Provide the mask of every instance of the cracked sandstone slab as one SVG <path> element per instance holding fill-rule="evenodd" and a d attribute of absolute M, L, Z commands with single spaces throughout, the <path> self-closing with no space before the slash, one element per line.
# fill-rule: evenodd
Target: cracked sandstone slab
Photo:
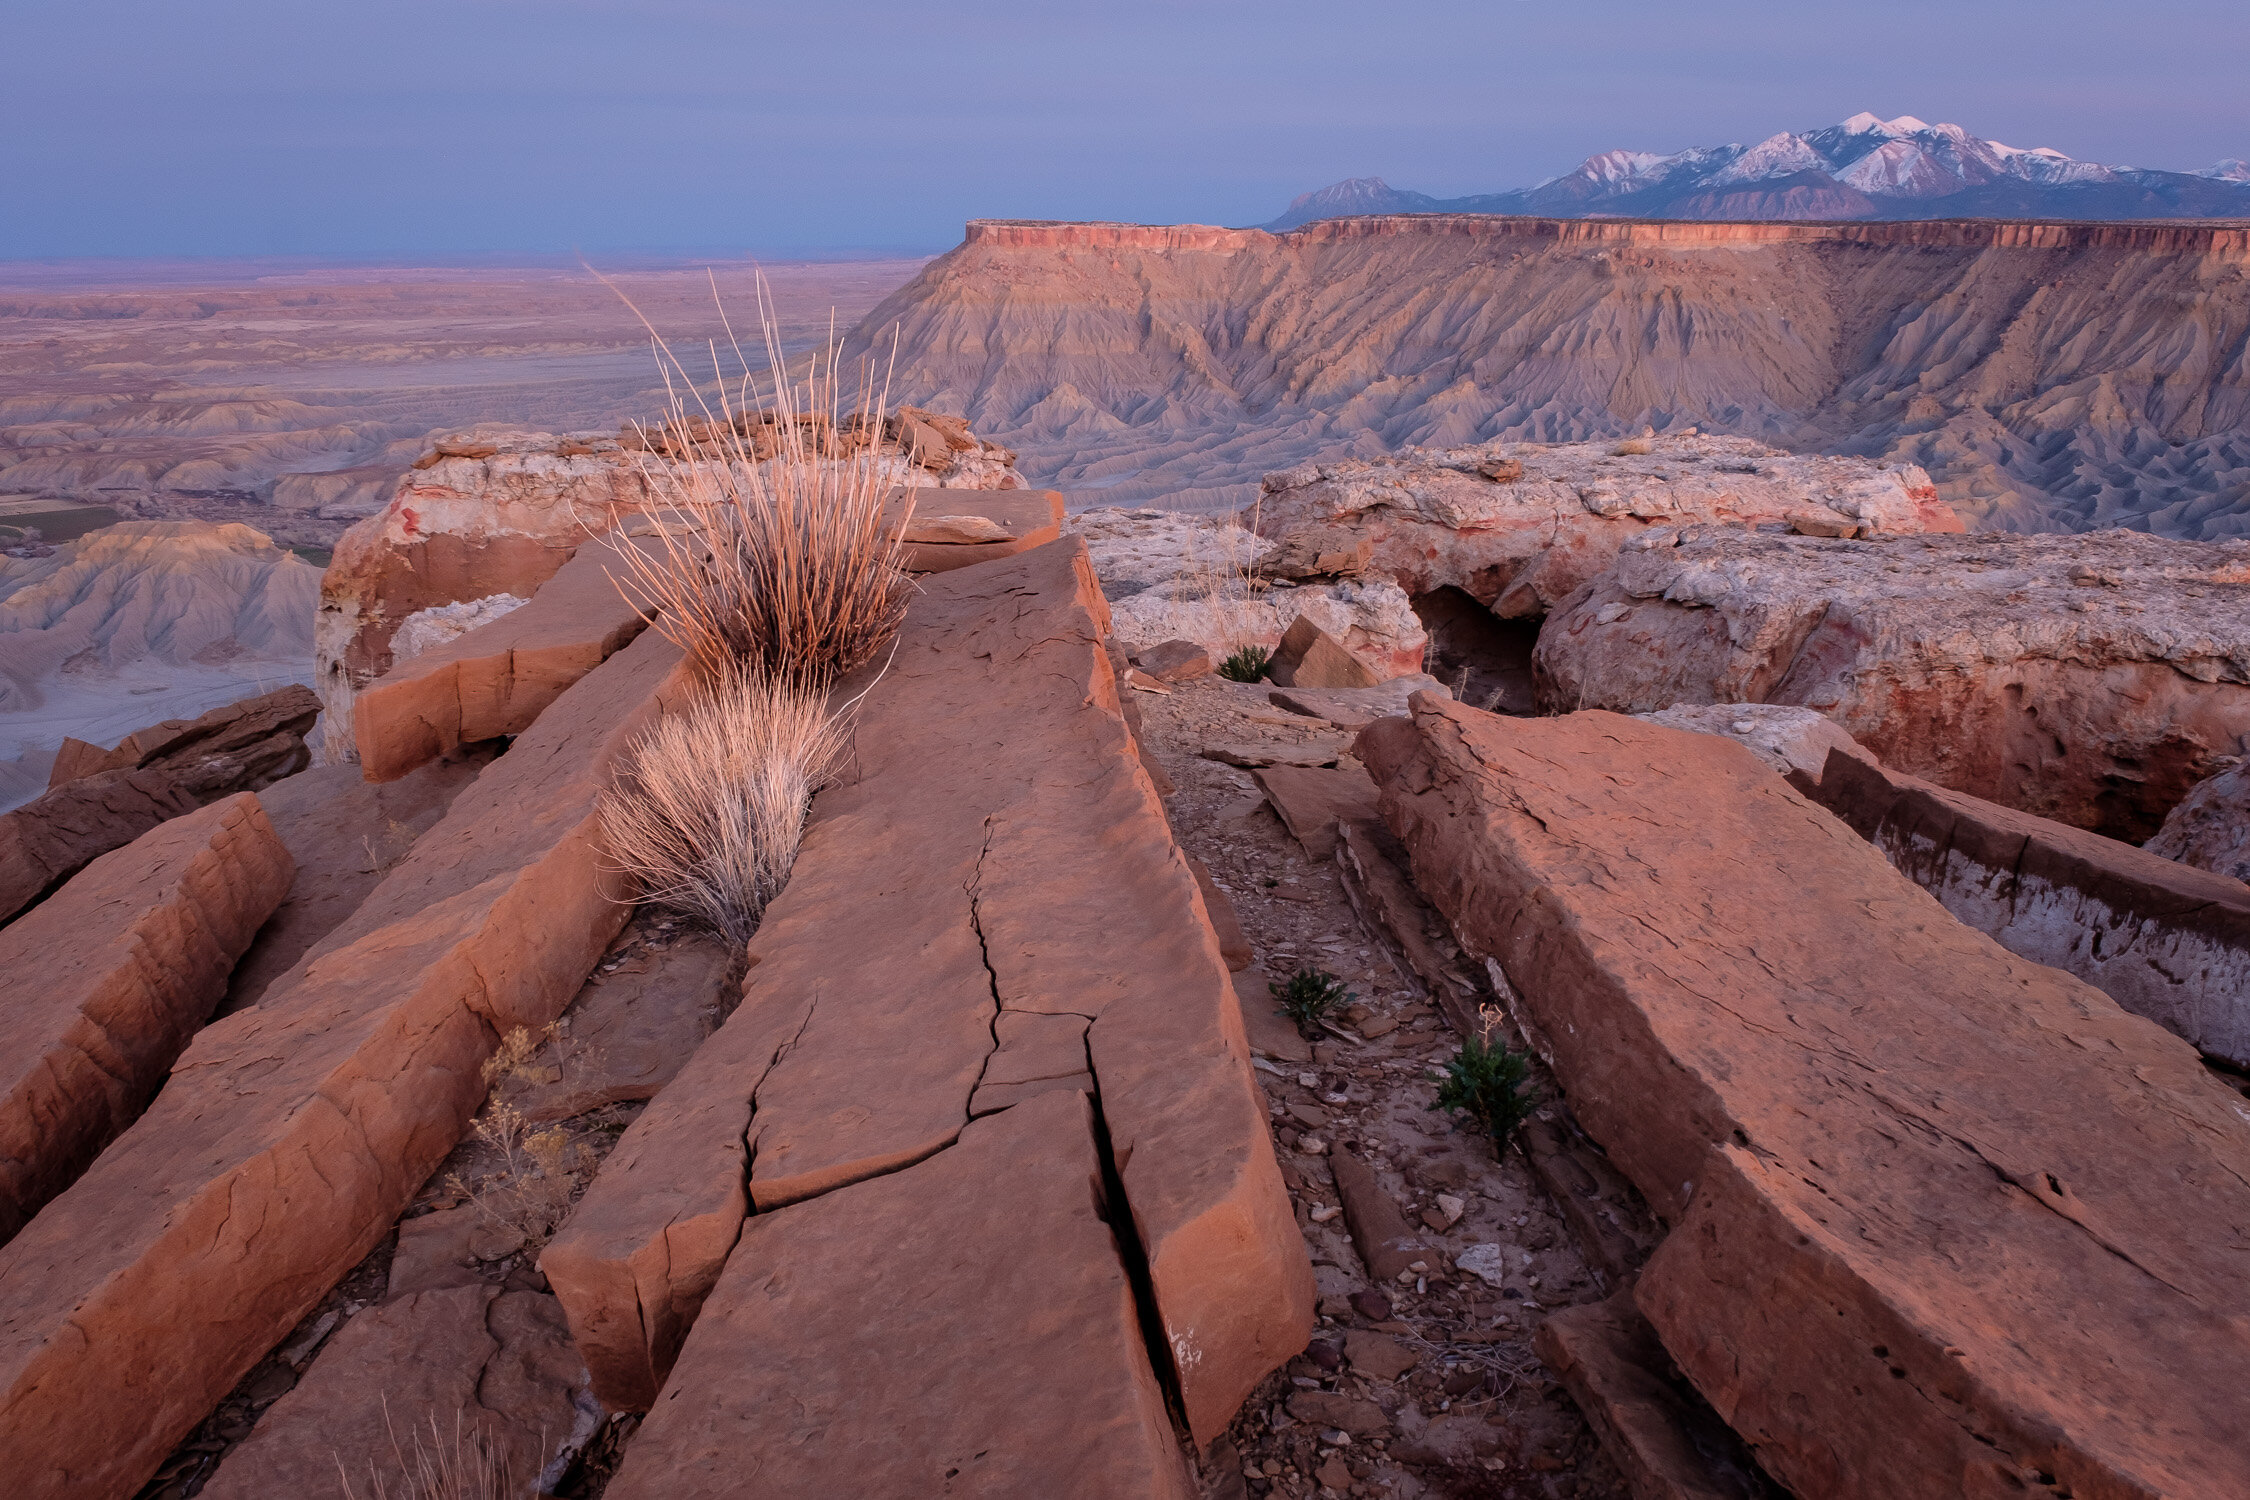
<path fill-rule="evenodd" d="M 2085 1497 L 2234 1492 L 2240 1485 L 2240 1434 L 2250 1427 L 2250 1247 L 2250 1115 L 2186 1045 L 2072 977 L 2018 958 L 1955 920 L 1844 825 L 1804 800 L 1740 745 L 1593 711 L 1550 720 L 1506 720 L 1426 698 L 1360 740 L 1421 884 L 1472 949 L 1502 964 L 1579 1120 L 1674 1227 L 1637 1284 L 1636 1300 L 1681 1368 L 1783 1483 L 1803 1495 L 1995 1494 L 2053 1484 Z"/>
<path fill-rule="evenodd" d="M 894 661 L 862 705 L 849 777 L 822 791 L 791 879 L 753 943 L 743 1005 L 633 1127 L 543 1258 L 605 1401 L 645 1409 L 741 1233 L 748 1197 L 766 1212 L 931 1158 L 988 1104 L 980 1079 L 1016 1098 L 1084 1087 L 1083 1071 L 1061 1072 L 1052 1038 L 1026 1049 L 1038 1017 L 1087 1018 L 1091 1071 L 1195 1427 L 1216 1432 L 1256 1380 L 1303 1344 L 1312 1290 L 1253 1088 L 1225 963 L 1126 728 L 1102 634 L 1105 615 L 1080 543 L 1073 539 L 926 581 L 909 614 Z"/>

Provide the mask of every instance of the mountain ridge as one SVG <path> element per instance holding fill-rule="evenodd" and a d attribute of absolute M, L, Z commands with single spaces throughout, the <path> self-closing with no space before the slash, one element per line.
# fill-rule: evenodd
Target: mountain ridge
<path fill-rule="evenodd" d="M 1954 123 L 1933 125 L 1909 115 L 1886 121 L 1863 111 L 1831 127 L 1777 134 L 1750 145 L 1734 143 L 1664 154 L 1614 148 L 1589 157 L 1574 169 L 1523 189 L 1448 199 L 1391 187 L 1380 177 L 1353 178 L 1297 197 L 1282 215 L 1260 227 L 1279 232 L 1327 217 L 1409 213 L 1482 213 L 1562 217 L 1599 216 L 1706 219 L 1787 219 L 2050 218 L 2104 220 L 2250 216 L 2250 162 L 2230 158 L 2192 173 L 2078 161 L 2050 148 L 2018 148 L 1972 135 Z"/>

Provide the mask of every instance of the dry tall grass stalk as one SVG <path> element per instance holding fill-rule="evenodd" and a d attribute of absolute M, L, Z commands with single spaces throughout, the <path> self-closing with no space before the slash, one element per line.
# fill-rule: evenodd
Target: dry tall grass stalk
<path fill-rule="evenodd" d="M 455 1429 L 449 1440 L 440 1427 L 434 1410 L 428 1414 L 429 1437 L 426 1444 L 419 1428 L 410 1428 L 411 1455 L 400 1445 L 385 1402 L 385 1421 L 396 1466 L 396 1490 L 372 1458 L 368 1463 L 369 1500 L 514 1500 L 507 1454 L 486 1434 L 468 1425 L 462 1413 L 456 1413 Z M 350 1473 L 339 1454 L 337 1460 L 344 1500 L 360 1500 Z"/>
<path fill-rule="evenodd" d="M 717 932 L 738 948 L 749 941 L 767 905 L 785 883 L 797 851 L 810 798 L 835 765 L 845 742 L 844 721 L 829 712 L 824 691 L 796 676 L 770 676 L 755 667 L 724 669 L 715 683 L 685 709 L 662 721 L 632 748 L 617 786 L 603 798 L 605 829 L 615 858 L 655 902 Z"/>
<path fill-rule="evenodd" d="M 645 518 L 659 544 L 657 559 L 626 550 L 637 581 L 661 611 L 654 626 L 685 649 L 708 681 L 746 667 L 776 681 L 823 686 L 873 657 L 901 622 L 909 591 L 902 539 L 912 512 L 913 491 L 899 484 L 882 446 L 889 372 L 878 389 L 871 364 L 860 371 L 857 406 L 846 414 L 836 335 L 806 362 L 801 382 L 788 379 L 775 318 L 762 274 L 758 280 L 758 309 L 768 367 L 766 400 L 736 343 L 741 376 L 700 388 L 647 320 L 667 386 L 668 419 L 643 441 L 661 453 L 638 461 L 650 499 Z"/>

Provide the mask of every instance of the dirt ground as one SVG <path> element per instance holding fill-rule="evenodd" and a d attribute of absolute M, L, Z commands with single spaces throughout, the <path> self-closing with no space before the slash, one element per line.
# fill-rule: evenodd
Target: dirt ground
<path fill-rule="evenodd" d="M 1603 1295 L 1561 1219 L 1516 1153 L 1497 1159 L 1488 1139 L 1435 1110 L 1436 1076 L 1460 1040 L 1396 970 L 1354 913 L 1333 863 L 1312 861 L 1264 801 L 1250 772 L 1202 757 L 1207 745 L 1334 745 L 1342 732 L 1273 707 L 1266 688 L 1213 678 L 1137 695 L 1144 743 L 1177 787 L 1166 803 L 1182 847 L 1210 866 L 1255 950 L 1255 965 L 1236 977 L 1246 1008 L 1265 1003 L 1267 981 L 1313 966 L 1344 979 L 1363 1008 L 1342 1029 L 1370 1033 L 1371 1040 L 1322 1039 L 1308 1063 L 1258 1062 L 1275 1138 L 1322 1296 L 1314 1345 L 1255 1393 L 1206 1470 L 1211 1495 L 1539 1498 L 1627 1496 L 1629 1492 L 1576 1409 L 1532 1351 L 1531 1338 L 1546 1311 Z M 1347 1232 L 1329 1163 L 1338 1145 L 1355 1150 L 1441 1255 L 1412 1280 L 1373 1285 Z M 1359 1436 L 1291 1414 L 1290 1398 L 1315 1391 L 1362 1401 Z M 1500 1246 L 1501 1286 L 1447 1267 L 1476 1245 Z M 1335 1403 L 1298 1401 L 1300 1411 L 1337 1411 Z"/>

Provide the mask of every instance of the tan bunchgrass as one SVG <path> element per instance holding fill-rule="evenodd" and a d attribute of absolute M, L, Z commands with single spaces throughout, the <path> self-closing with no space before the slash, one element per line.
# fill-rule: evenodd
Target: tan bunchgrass
<path fill-rule="evenodd" d="M 806 360 L 800 380 L 789 377 L 763 275 L 756 287 L 769 376 L 756 379 L 729 328 L 728 338 L 743 372 L 733 380 L 719 376 L 716 344 L 711 350 L 715 379 L 700 387 L 645 318 L 667 386 L 667 419 L 653 431 L 643 429 L 637 460 L 647 495 L 642 533 L 656 538 L 653 557 L 634 547 L 623 551 L 636 583 L 659 610 L 654 626 L 682 647 L 707 682 L 746 668 L 776 682 L 824 686 L 872 658 L 899 627 L 911 587 L 903 568 L 914 490 L 902 484 L 904 460 L 887 458 L 882 441 L 888 396 L 888 370 L 878 386 L 871 364 L 860 368 L 856 407 L 846 413 L 837 336 Z"/>
<path fill-rule="evenodd" d="M 844 717 L 831 713 L 824 689 L 750 665 L 730 667 L 683 709 L 658 723 L 629 751 L 623 773 L 603 802 L 604 829 L 616 864 L 637 879 L 647 899 L 718 933 L 739 949 L 752 936 L 767 905 L 785 884 L 798 849 L 810 799 L 837 762 L 845 741 Z"/>
<path fill-rule="evenodd" d="M 396 1470 L 388 1477 L 371 1457 L 368 1466 L 368 1500 L 513 1500 L 509 1463 L 504 1449 L 483 1431 L 470 1425 L 458 1411 L 450 1438 L 443 1430 L 434 1411 L 427 1414 L 428 1439 L 419 1428 L 410 1428 L 408 1444 L 401 1445 L 385 1400 L 384 1415 Z M 361 1500 L 349 1470 L 339 1454 L 337 1460 L 344 1500 Z"/>

